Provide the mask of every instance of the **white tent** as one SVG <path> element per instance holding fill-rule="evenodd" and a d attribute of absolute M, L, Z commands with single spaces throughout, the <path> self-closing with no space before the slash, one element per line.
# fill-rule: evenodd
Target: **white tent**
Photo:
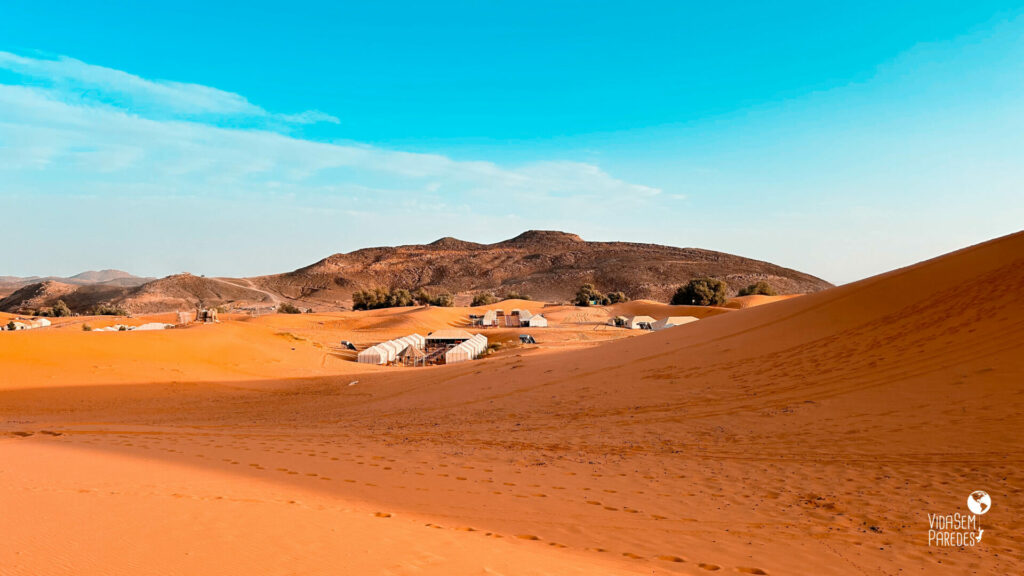
<path fill-rule="evenodd" d="M 362 363 L 375 364 L 379 365 L 385 363 L 386 356 L 386 352 L 384 352 L 377 346 L 372 346 L 361 351 L 357 355 L 357 362 Z"/>
<path fill-rule="evenodd" d="M 685 324 L 699 320 L 698 318 L 691 316 L 672 316 L 657 321 L 651 325 L 652 330 L 656 331 L 671 327 Z"/>
<path fill-rule="evenodd" d="M 534 327 L 548 327 L 548 322 L 546 318 L 539 314 L 530 316 L 528 320 L 522 323 L 523 326 Z"/>
<path fill-rule="evenodd" d="M 388 341 L 367 348 L 357 354 L 357 361 L 361 363 L 378 364 L 378 365 L 391 363 L 396 361 L 398 357 L 406 348 L 411 347 L 422 350 L 425 344 L 425 338 L 417 333 L 411 335 Z"/>
<path fill-rule="evenodd" d="M 477 334 L 468 340 L 452 348 L 445 353 L 445 364 L 451 364 L 458 363 L 476 359 L 487 347 L 487 339 L 484 335 Z"/>
<path fill-rule="evenodd" d="M 51 321 L 46 318 L 37 318 L 31 321 L 34 327 L 48 327 L 52 325 Z"/>
<path fill-rule="evenodd" d="M 472 349 L 467 345 L 467 341 L 452 348 L 445 353 L 445 364 L 453 364 L 467 361 L 472 359 Z"/>
<path fill-rule="evenodd" d="M 386 358 L 385 363 L 390 363 L 396 360 L 398 353 L 404 350 L 407 345 L 394 340 L 391 340 L 378 345 L 379 348 L 386 353 Z"/>
<path fill-rule="evenodd" d="M 496 326 L 498 322 L 497 321 L 497 310 L 487 310 L 484 315 L 481 324 L 483 326 Z"/>
<path fill-rule="evenodd" d="M 169 324 L 157 322 L 143 324 L 134 328 L 134 330 L 139 331 L 161 330 L 174 327 L 174 324 Z"/>
<path fill-rule="evenodd" d="M 637 315 L 628 317 L 625 324 L 625 327 L 631 329 L 640 329 L 642 324 L 653 325 L 656 321 L 653 317 L 644 315 Z"/>
<path fill-rule="evenodd" d="M 473 342 L 475 351 L 477 357 L 485 351 L 487 347 L 488 343 L 488 339 L 484 336 L 480 334 L 476 334 L 470 342 Z"/>

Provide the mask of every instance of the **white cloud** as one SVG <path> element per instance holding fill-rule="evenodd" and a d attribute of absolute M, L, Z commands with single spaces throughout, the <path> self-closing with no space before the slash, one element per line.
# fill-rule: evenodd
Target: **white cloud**
<path fill-rule="evenodd" d="M 322 122 L 339 123 L 337 118 L 323 112 L 312 110 L 294 114 L 272 114 L 237 94 L 202 85 L 163 80 L 150 80 L 123 71 L 86 63 L 76 59 L 63 56 L 53 59 L 30 58 L 0 50 L 0 69 L 5 69 L 21 76 L 46 81 L 67 99 L 85 102 L 99 102 L 120 104 L 132 110 L 169 115 L 198 116 L 204 115 L 261 117 L 290 123 L 307 124 Z"/>
<path fill-rule="evenodd" d="M 634 215 L 639 222 L 650 215 L 643 212 L 659 197 L 660 190 L 618 179 L 592 164 L 567 161 L 548 161 L 506 167 L 493 162 L 456 160 L 440 154 L 413 153 L 348 142 L 318 142 L 267 129 L 224 128 L 215 124 L 218 115 L 256 115 L 291 123 L 323 121 L 338 123 L 338 119 L 315 111 L 283 116 L 266 112 L 238 95 L 198 85 L 154 81 L 69 59 L 44 61 L 0 53 L 0 68 L 52 81 L 30 85 L 0 84 L 0 205 L 34 203 L 33 212 L 58 195 L 77 206 L 94 206 L 97 214 L 68 211 L 52 215 L 70 220 L 49 223 L 65 233 L 82 227 L 74 218 L 102 221 L 110 205 L 117 205 L 121 222 L 150 221 L 153 209 L 176 212 L 207 204 L 227 213 L 256 214 L 289 231 L 293 249 L 311 251 L 309 221 L 315 220 L 317 230 L 360 230 L 364 236 L 385 243 L 456 234 L 512 235 L 525 227 L 570 229 L 581 233 L 586 222 L 609 226 L 623 216 Z M 243 230 L 214 227 L 199 233 L 215 238 L 254 232 L 251 224 Z M 86 83 L 99 91 L 97 98 L 79 99 L 76 92 Z M 396 226 L 390 238 L 374 220 L 385 215 Z M 80 241 L 101 244 L 111 240 L 101 236 Z M 144 242 L 124 250 L 146 251 Z M 314 249 L 329 254 L 336 244 Z M 255 242 L 280 243 L 257 235 Z M 173 228 L 165 228 L 163 236 L 174 235 Z M 163 215 L 164 227 L 175 225 Z"/>

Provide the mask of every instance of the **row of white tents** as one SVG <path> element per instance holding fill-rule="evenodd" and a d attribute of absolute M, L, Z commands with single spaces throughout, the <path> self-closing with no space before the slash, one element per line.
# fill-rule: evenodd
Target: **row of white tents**
<path fill-rule="evenodd" d="M 485 335 L 478 334 L 448 350 L 445 354 L 445 363 L 448 364 L 460 363 L 478 358 L 488 346 L 488 341 Z"/>
<path fill-rule="evenodd" d="M 416 334 L 412 334 L 401 338 L 381 343 L 367 348 L 361 351 L 357 355 L 357 361 L 360 363 L 383 365 L 395 362 L 399 355 L 411 346 L 419 350 L 423 350 L 425 345 L 425 339 L 422 335 Z"/>

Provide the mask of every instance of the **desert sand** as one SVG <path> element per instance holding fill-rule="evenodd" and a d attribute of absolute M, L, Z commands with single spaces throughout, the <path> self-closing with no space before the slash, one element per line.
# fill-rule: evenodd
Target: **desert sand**
<path fill-rule="evenodd" d="M 553 319 L 551 329 L 485 331 L 497 341 L 534 332 L 540 345 L 508 348 L 478 362 L 429 368 L 362 367 L 335 346 L 342 337 L 361 344 L 461 324 L 468 309 L 403 309 L 330 315 L 277 315 L 150 333 L 86 333 L 75 325 L 0 335 L 0 532 L 0 570 L 4 575 L 97 574 L 1016 574 L 1024 572 L 1022 504 L 1024 431 L 1024 234 L 1016 234 L 900 270 L 822 292 L 735 309 L 703 310 L 701 321 L 646 335 L 602 325 L 613 314 L 692 315 L 678 307 L 642 302 L 585 310 L 518 302 Z M 980 520 L 985 540 L 969 549 L 928 547 L 928 513 L 966 513 L 965 499 L 973 490 L 987 490 L 994 505 Z"/>

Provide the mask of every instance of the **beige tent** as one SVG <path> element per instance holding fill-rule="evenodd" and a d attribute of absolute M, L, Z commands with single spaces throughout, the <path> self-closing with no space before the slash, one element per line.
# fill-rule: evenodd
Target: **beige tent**
<path fill-rule="evenodd" d="M 471 338 L 452 348 L 445 353 L 445 363 L 450 364 L 459 363 L 475 359 L 487 348 L 487 338 L 482 335 L 478 334 L 471 337 Z"/>
<path fill-rule="evenodd" d="M 656 331 L 697 321 L 698 318 L 691 316 L 672 316 L 657 321 L 651 325 L 651 329 Z"/>
<path fill-rule="evenodd" d="M 535 327 L 548 327 L 548 322 L 546 318 L 539 314 L 535 314 L 530 316 L 529 318 L 521 323 L 522 326 Z"/>
<path fill-rule="evenodd" d="M 362 363 L 381 365 L 385 363 L 387 354 L 381 350 L 378 346 L 372 346 L 360 351 L 357 355 L 357 362 Z"/>
<path fill-rule="evenodd" d="M 497 310 L 487 310 L 484 315 L 481 324 L 483 326 L 497 326 L 498 323 L 497 318 Z"/>

